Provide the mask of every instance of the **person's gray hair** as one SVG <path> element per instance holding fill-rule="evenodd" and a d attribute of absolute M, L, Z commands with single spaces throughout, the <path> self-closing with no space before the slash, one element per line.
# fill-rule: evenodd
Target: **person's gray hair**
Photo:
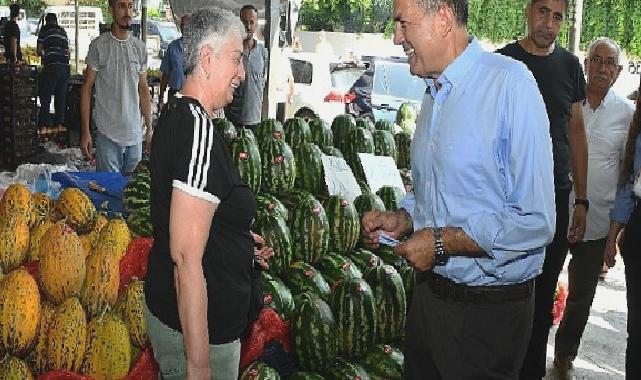
<path fill-rule="evenodd" d="M 455 16 L 456 20 L 459 25 L 467 25 L 468 17 L 468 0 L 416 0 L 417 4 L 422 8 L 425 14 L 429 15 L 433 14 L 443 6 L 447 6 L 451 9 Z"/>
<path fill-rule="evenodd" d="M 215 7 L 205 7 L 197 10 L 190 14 L 189 22 L 185 25 L 183 34 L 184 64 L 184 69 L 187 75 L 192 73 L 198 65 L 201 49 L 205 46 L 211 47 L 215 54 L 219 54 L 221 46 L 232 36 L 237 36 L 243 39 L 247 36 L 243 25 L 239 18 L 230 11 Z"/>
<path fill-rule="evenodd" d="M 601 36 L 603 37 L 598 37 L 589 45 L 588 52 L 588 58 L 592 58 L 594 51 L 598 45 L 605 44 L 615 49 L 616 51 L 616 55 L 617 63 L 619 62 L 621 51 L 621 49 L 617 42 L 611 38 Z"/>

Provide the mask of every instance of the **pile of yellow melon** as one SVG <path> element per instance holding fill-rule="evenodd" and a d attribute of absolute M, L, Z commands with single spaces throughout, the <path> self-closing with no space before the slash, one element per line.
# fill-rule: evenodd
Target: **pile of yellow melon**
<path fill-rule="evenodd" d="M 143 283 L 135 278 L 119 298 L 119 263 L 131 240 L 131 235 L 125 222 L 121 219 L 108 220 L 98 213 L 88 197 L 79 189 L 71 188 L 63 190 L 56 203 L 42 193 L 31 194 L 26 187 L 15 183 L 6 190 L 0 202 L 0 340 L 0 379 L 31 379 L 39 374 L 54 370 L 66 370 L 84 374 L 96 379 L 118 379 L 126 376 L 135 358 L 135 353 L 145 346 L 148 341 L 143 311 Z M 23 265 L 37 261 L 37 276 L 32 276 Z"/>

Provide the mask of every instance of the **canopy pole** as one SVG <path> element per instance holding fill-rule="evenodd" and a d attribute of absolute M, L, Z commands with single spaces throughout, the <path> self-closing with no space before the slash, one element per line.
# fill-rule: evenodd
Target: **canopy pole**
<path fill-rule="evenodd" d="M 75 0 L 75 55 L 75 71 L 77 75 L 80 72 L 79 67 L 79 32 L 79 0 Z"/>

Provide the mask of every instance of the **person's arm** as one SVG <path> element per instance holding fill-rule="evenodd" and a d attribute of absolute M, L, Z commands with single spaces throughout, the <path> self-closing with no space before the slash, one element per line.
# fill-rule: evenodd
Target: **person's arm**
<path fill-rule="evenodd" d="M 174 269 L 174 277 L 180 322 L 183 334 L 184 347 L 187 363 L 187 379 L 209 379 L 211 371 L 209 364 L 209 339 L 207 315 L 208 298 L 202 264 L 202 260 L 209 234 L 212 219 L 216 208 L 216 204 L 194 196 L 174 187 L 171 198 L 169 232 L 171 257 L 175 264 Z"/>
<path fill-rule="evenodd" d="M 14 58 L 14 63 L 17 62 L 17 48 L 18 50 L 17 42 L 17 38 L 15 37 L 11 37 L 9 38 L 10 44 L 10 50 L 12 53 Z"/>
<path fill-rule="evenodd" d="M 88 66 L 85 71 L 84 79 L 81 91 L 81 136 L 80 147 L 83 154 L 87 159 L 92 159 L 92 139 L 90 131 L 90 116 L 91 102 L 93 87 L 98 73 Z"/>
<path fill-rule="evenodd" d="M 615 258 L 617 251 L 617 239 L 622 229 L 624 228 L 625 224 L 623 224 L 614 220 L 610 220 L 610 226 L 603 254 L 603 259 L 605 264 L 609 267 L 613 267 L 615 264 Z"/>
<path fill-rule="evenodd" d="M 139 78 L 138 89 L 140 101 L 140 109 L 143 115 L 145 122 L 146 129 L 145 142 L 145 147 L 148 152 L 150 151 L 152 135 L 153 135 L 153 128 L 151 114 L 151 99 L 149 90 L 147 82 L 147 76 L 146 72 L 139 73 Z"/>
<path fill-rule="evenodd" d="M 572 105 L 572 110 L 568 132 L 571 160 L 572 178 L 573 176 L 575 194 L 577 199 L 587 199 L 587 178 L 588 156 L 588 145 L 585 130 L 581 102 L 577 102 Z M 583 205 L 577 205 L 574 209 L 571 227 L 570 228 L 569 239 L 570 243 L 581 241 L 585 231 L 587 208 Z"/>
<path fill-rule="evenodd" d="M 445 250 L 448 254 L 474 257 L 487 256 L 492 257 L 494 250 L 512 251 L 518 254 L 529 250 L 546 246 L 553 239 L 555 226 L 555 213 L 552 151 L 547 113 L 534 78 L 517 80 L 510 88 L 505 105 L 505 121 L 507 130 L 501 139 L 506 145 L 496 149 L 503 149 L 504 158 L 500 160 L 505 173 L 503 187 L 505 191 L 505 200 L 500 208 L 490 211 L 481 210 L 472 211 L 462 226 L 444 226 L 443 233 Z M 434 252 L 434 232 L 432 228 L 425 228 L 414 233 L 411 238 L 396 247 L 395 251 L 406 258 L 419 270 L 426 270 L 432 267 Z"/>
<path fill-rule="evenodd" d="M 44 47 L 42 42 L 38 42 L 37 45 L 36 54 L 37 56 L 41 56 L 43 55 L 43 51 Z"/>
<path fill-rule="evenodd" d="M 161 73 L 160 84 L 160 88 L 158 106 L 158 112 L 161 111 L 164 104 L 164 96 L 167 89 L 169 77 L 171 70 L 171 62 L 170 57 L 173 53 L 173 42 L 169 44 L 166 55 L 162 58 L 160 68 Z"/>

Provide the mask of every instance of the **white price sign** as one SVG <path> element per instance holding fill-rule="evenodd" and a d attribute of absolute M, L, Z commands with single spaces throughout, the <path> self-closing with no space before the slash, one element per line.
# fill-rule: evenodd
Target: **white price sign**
<path fill-rule="evenodd" d="M 401 177 L 395 162 L 392 157 L 382 156 L 376 156 L 372 154 L 364 153 L 358 153 L 364 171 L 367 182 L 372 192 L 375 193 L 383 186 L 394 186 L 400 188 L 405 194 L 405 188 Z"/>
<path fill-rule="evenodd" d="M 355 198 L 361 194 L 361 190 L 355 178 L 351 169 L 343 158 L 331 156 L 323 155 L 322 160 L 327 188 L 330 195 L 339 195 L 347 199 L 348 201 L 353 202 Z"/>

